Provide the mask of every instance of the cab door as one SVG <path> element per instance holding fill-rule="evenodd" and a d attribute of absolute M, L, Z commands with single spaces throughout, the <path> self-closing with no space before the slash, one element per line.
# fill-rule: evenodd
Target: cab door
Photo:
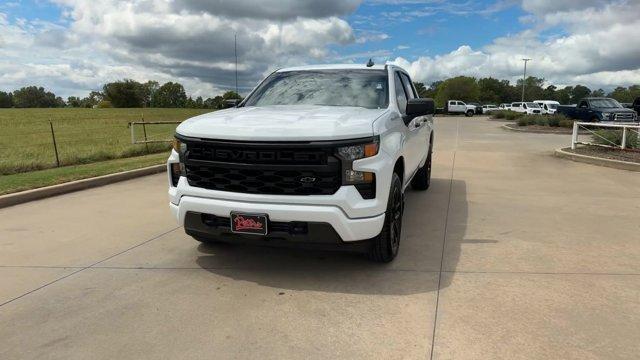
<path fill-rule="evenodd" d="M 412 118 L 407 117 L 406 112 L 406 102 L 411 99 L 417 98 L 417 93 L 408 75 L 399 71 L 395 71 L 394 79 L 396 94 L 404 94 L 400 101 L 402 101 L 404 105 L 400 110 L 407 128 L 405 147 L 405 179 L 411 177 L 426 157 L 428 150 L 429 133 L 432 126 L 432 121 L 426 116 L 419 116 Z M 398 104 L 400 109 L 400 102 Z"/>

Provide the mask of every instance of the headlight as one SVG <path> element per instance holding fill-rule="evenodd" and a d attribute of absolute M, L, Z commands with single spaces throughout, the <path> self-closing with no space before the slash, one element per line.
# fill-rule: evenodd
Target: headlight
<path fill-rule="evenodd" d="M 172 142 L 172 146 L 174 150 L 180 154 L 181 154 L 185 152 L 187 148 L 187 145 L 176 138 L 174 138 Z"/>
<path fill-rule="evenodd" d="M 603 112 L 602 115 L 604 120 L 605 119 L 610 119 L 612 114 L 610 113 Z"/>
<path fill-rule="evenodd" d="M 351 161 L 374 156 L 378 153 L 378 143 L 374 141 L 374 143 L 353 145 L 351 146 L 342 147 L 337 150 L 339 156 L 344 160 Z"/>
<path fill-rule="evenodd" d="M 353 161 L 370 157 L 377 155 L 379 148 L 379 143 L 375 140 L 374 142 L 341 147 L 337 149 L 337 155 L 342 159 L 343 165 L 343 185 L 357 185 L 369 184 L 367 190 L 358 189 L 362 195 L 364 190 L 368 194 L 363 198 L 373 198 L 375 195 L 375 177 L 374 173 L 370 172 L 359 171 L 353 170 Z"/>

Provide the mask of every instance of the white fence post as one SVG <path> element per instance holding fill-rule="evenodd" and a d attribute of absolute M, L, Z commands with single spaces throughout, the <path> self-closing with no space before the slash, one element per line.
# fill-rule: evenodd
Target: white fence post
<path fill-rule="evenodd" d="M 571 149 L 574 150 L 576 149 L 576 145 L 578 136 L 578 122 L 576 121 L 574 121 L 573 125 L 572 140 Z"/>
<path fill-rule="evenodd" d="M 621 143 L 621 148 L 624 149 L 626 148 L 626 142 L 627 132 L 627 128 L 625 127 L 623 127 Z"/>

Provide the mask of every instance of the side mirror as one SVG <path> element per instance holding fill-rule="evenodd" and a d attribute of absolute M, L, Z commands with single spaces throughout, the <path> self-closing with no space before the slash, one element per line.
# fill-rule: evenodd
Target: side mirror
<path fill-rule="evenodd" d="M 407 116 L 415 117 L 418 116 L 431 115 L 435 114 L 435 104 L 433 99 L 429 98 L 415 98 L 408 101 L 406 108 L 406 112 Z"/>
<path fill-rule="evenodd" d="M 230 100 L 225 100 L 224 105 L 225 110 L 227 108 L 235 107 L 242 101 L 239 99 L 228 99 Z"/>

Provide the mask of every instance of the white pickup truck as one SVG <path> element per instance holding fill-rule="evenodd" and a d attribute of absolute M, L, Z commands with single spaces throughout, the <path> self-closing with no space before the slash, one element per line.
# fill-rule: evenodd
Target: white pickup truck
<path fill-rule="evenodd" d="M 476 112 L 476 106 L 467 104 L 462 101 L 458 100 L 448 100 L 445 107 L 445 112 L 451 114 L 465 114 L 465 116 L 469 117 L 473 116 Z"/>
<path fill-rule="evenodd" d="M 373 261 L 390 262 L 397 255 L 401 237 L 405 189 L 409 186 L 422 191 L 429 188 L 432 162 L 434 101 L 430 99 L 419 98 L 408 73 L 396 65 L 324 65 L 281 69 L 268 76 L 236 107 L 202 115 L 186 120 L 177 127 L 173 150 L 168 160 L 169 204 L 173 214 L 186 233 L 201 242 L 229 242 L 342 249 L 365 251 Z"/>

